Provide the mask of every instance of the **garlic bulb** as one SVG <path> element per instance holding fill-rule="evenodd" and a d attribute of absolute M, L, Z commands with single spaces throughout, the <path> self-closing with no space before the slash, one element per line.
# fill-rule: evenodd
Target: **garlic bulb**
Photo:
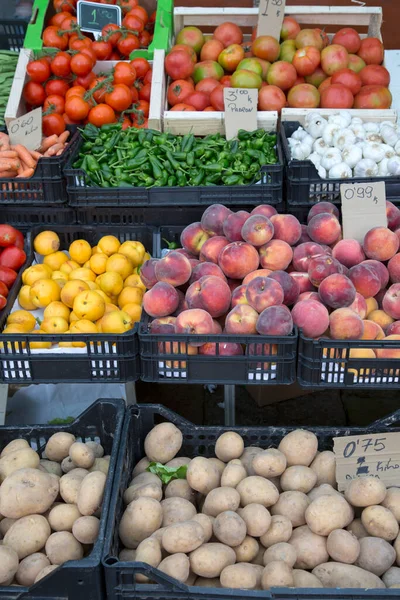
<path fill-rule="evenodd" d="M 330 179 L 334 179 L 351 178 L 352 176 L 352 169 L 344 162 L 340 162 L 332 167 L 329 171 L 329 177 Z"/>
<path fill-rule="evenodd" d="M 391 175 L 400 176 L 400 157 L 398 156 L 394 156 L 388 160 L 388 171 Z"/>
<path fill-rule="evenodd" d="M 379 144 L 383 143 L 383 139 L 380 134 L 370 132 L 366 134 L 365 140 L 369 142 L 375 143 L 379 143 Z"/>
<path fill-rule="evenodd" d="M 324 141 L 327 146 L 332 146 L 333 142 L 333 138 L 334 134 L 342 129 L 339 124 L 333 123 L 328 123 L 325 128 L 323 132 L 322 137 Z"/>
<path fill-rule="evenodd" d="M 299 140 L 295 140 L 295 142 L 291 146 L 291 155 L 293 159 L 300 160 L 304 160 L 308 158 L 312 150 L 311 146 L 307 143 Z"/>
<path fill-rule="evenodd" d="M 397 155 L 400 155 L 400 140 L 395 144 L 394 149 Z"/>
<path fill-rule="evenodd" d="M 388 124 L 380 127 L 380 134 L 382 138 L 385 143 L 391 146 L 395 146 L 399 139 L 398 135 L 395 129 Z"/>
<path fill-rule="evenodd" d="M 326 169 L 320 165 L 317 170 L 318 174 L 321 178 L 326 179 L 327 177 Z"/>
<path fill-rule="evenodd" d="M 376 177 L 378 174 L 378 165 L 372 160 L 368 158 L 364 158 L 355 166 L 354 171 L 354 177 Z"/>
<path fill-rule="evenodd" d="M 329 116 L 328 123 L 336 124 L 340 126 L 340 128 L 347 128 L 350 124 L 352 119 L 351 115 L 348 111 L 342 110 L 341 110 L 339 114 Z"/>
<path fill-rule="evenodd" d="M 341 150 L 347 145 L 354 144 L 356 141 L 356 137 L 351 129 L 345 128 L 347 129 L 342 129 L 335 133 L 333 137 L 333 143 L 335 147 Z"/>
<path fill-rule="evenodd" d="M 364 123 L 364 127 L 365 131 L 372 133 L 379 133 L 379 126 L 377 123 L 373 122 L 366 122 L 368 123 Z"/>
<path fill-rule="evenodd" d="M 357 163 L 362 159 L 362 149 L 355 145 L 344 146 L 344 148 L 342 151 L 342 159 L 350 168 L 354 168 Z"/>
<path fill-rule="evenodd" d="M 313 151 L 318 154 L 322 156 L 326 151 L 329 147 L 322 138 L 319 138 L 314 141 L 313 146 Z"/>
<path fill-rule="evenodd" d="M 350 128 L 353 132 L 356 138 L 356 141 L 360 141 L 365 140 L 367 134 L 362 124 L 352 124 L 354 125 L 350 125 Z"/>
<path fill-rule="evenodd" d="M 375 163 L 379 163 L 385 156 L 385 152 L 382 144 L 376 143 L 366 142 L 363 148 L 363 157 L 366 159 L 372 159 Z"/>
<path fill-rule="evenodd" d="M 385 158 L 391 158 L 391 157 L 396 155 L 395 149 L 390 145 L 386 144 L 381 144 L 381 148 L 383 149 L 385 154 Z"/>
<path fill-rule="evenodd" d="M 300 126 L 292 135 L 291 138 L 297 140 L 301 141 L 306 135 L 308 135 L 306 131 Z"/>
<path fill-rule="evenodd" d="M 306 119 L 305 128 L 308 133 L 315 139 L 321 136 L 327 124 L 327 121 L 320 114 L 316 112 L 312 112 Z"/>
<path fill-rule="evenodd" d="M 380 132 L 384 127 L 388 126 L 392 127 L 395 131 L 397 128 L 397 124 L 391 121 L 384 121 L 380 123 Z"/>
<path fill-rule="evenodd" d="M 388 176 L 388 158 L 384 158 L 378 165 L 378 175 L 381 176 Z"/>
<path fill-rule="evenodd" d="M 321 155 L 315 152 L 311 153 L 308 158 L 316 167 L 319 167 L 321 162 Z"/>
<path fill-rule="evenodd" d="M 342 158 L 341 153 L 337 148 L 329 148 L 322 157 L 321 164 L 328 172 L 333 166 L 342 162 Z"/>
<path fill-rule="evenodd" d="M 359 117 L 353 117 L 351 120 L 350 126 L 358 125 L 362 125 L 363 127 L 363 122 L 361 118 Z"/>

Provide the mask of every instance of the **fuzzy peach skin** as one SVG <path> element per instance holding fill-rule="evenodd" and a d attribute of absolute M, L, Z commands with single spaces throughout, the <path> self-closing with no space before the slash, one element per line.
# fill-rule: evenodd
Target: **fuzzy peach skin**
<path fill-rule="evenodd" d="M 386 261 L 391 259 L 397 252 L 399 248 L 399 241 L 395 233 L 389 229 L 384 227 L 376 227 L 367 232 L 364 238 L 363 246 L 365 254 L 368 258 L 380 261 Z"/>
<path fill-rule="evenodd" d="M 158 282 L 149 290 L 143 295 L 143 307 L 147 314 L 153 317 L 164 317 L 172 314 L 177 309 L 179 302 L 179 296 L 177 291 L 173 286 L 168 283 L 162 282 Z"/>
<path fill-rule="evenodd" d="M 340 214 L 337 207 L 333 203 L 322 201 L 324 202 L 319 202 L 312 206 L 308 213 L 307 220 L 307 224 L 315 215 L 323 213 L 328 213 L 333 214 L 338 219 Z"/>
<path fill-rule="evenodd" d="M 367 306 L 365 298 L 358 292 L 357 291 L 355 299 L 352 304 L 348 307 L 358 314 L 362 319 L 366 318 L 367 314 Z"/>
<path fill-rule="evenodd" d="M 285 271 L 277 270 L 279 271 L 273 271 L 268 277 L 278 282 L 281 286 L 283 290 L 284 294 L 283 304 L 290 306 L 296 302 L 300 292 L 300 288 L 298 282 Z"/>
<path fill-rule="evenodd" d="M 256 207 L 251 211 L 251 215 L 260 214 L 265 216 L 269 218 L 270 219 L 273 215 L 277 214 L 277 210 L 272 206 L 267 204 L 265 205 L 259 205 Z"/>
<path fill-rule="evenodd" d="M 304 336 L 311 338 L 317 338 L 323 335 L 329 326 L 329 314 L 327 308 L 320 302 L 313 300 L 304 300 L 295 304 L 292 310 L 292 316 L 294 324 L 300 329 L 302 329 Z"/>
<path fill-rule="evenodd" d="M 361 245 L 357 240 L 349 239 L 345 239 L 339 241 L 334 247 L 332 253 L 333 257 L 339 261 L 340 263 L 348 268 L 350 268 L 364 261 L 365 259 L 365 255 Z"/>
<path fill-rule="evenodd" d="M 274 238 L 287 242 L 291 246 L 295 245 L 300 238 L 302 232 L 300 223 L 296 217 L 292 215 L 288 214 L 278 214 L 272 216 L 271 219 L 274 229 Z"/>
<path fill-rule="evenodd" d="M 229 334 L 256 334 L 256 325 L 258 317 L 259 316 L 256 310 L 249 305 L 241 304 L 233 308 L 228 314 L 225 321 L 225 331 Z"/>
<path fill-rule="evenodd" d="M 155 274 L 158 281 L 162 281 L 170 284 L 176 287 L 178 287 L 186 283 L 189 279 L 192 273 L 192 269 L 188 258 L 182 254 L 177 252 L 171 251 L 164 257 L 159 260 L 155 265 Z"/>
<path fill-rule="evenodd" d="M 350 306 L 354 301 L 356 297 L 356 290 L 352 282 L 348 277 L 340 273 L 336 273 L 329 276 L 322 281 L 319 287 L 318 293 L 322 301 L 325 305 L 335 309 Z"/>
<path fill-rule="evenodd" d="M 223 224 L 223 234 L 230 242 L 239 241 L 243 240 L 241 233 L 243 225 L 250 216 L 250 214 L 246 211 L 237 211 L 239 212 L 229 214 L 225 220 Z"/>
<path fill-rule="evenodd" d="M 229 244 L 229 241 L 223 236 L 215 236 L 205 241 L 201 248 L 199 257 L 201 262 L 211 262 L 217 264 L 219 254 L 223 247 Z"/>
<path fill-rule="evenodd" d="M 202 309 L 189 309 L 179 314 L 176 319 L 175 326 L 176 333 L 191 334 L 210 334 L 214 333 L 214 323 L 212 318 L 209 313 Z M 202 344 L 197 342 L 192 344 L 195 346 L 201 346 Z"/>
<path fill-rule="evenodd" d="M 330 336 L 334 339 L 359 339 L 362 337 L 364 330 L 364 323 L 360 316 L 349 308 L 339 308 L 332 312 L 329 319 Z"/>
<path fill-rule="evenodd" d="M 293 251 L 293 266 L 296 271 L 304 272 L 308 271 L 309 264 L 312 259 L 320 255 L 324 255 L 325 251 L 321 245 L 311 241 L 309 242 L 305 242 L 295 247 Z"/>
<path fill-rule="evenodd" d="M 257 250 L 251 245 L 245 242 L 232 242 L 223 248 L 219 254 L 218 263 L 224 274 L 228 277 L 234 279 L 242 279 L 248 274 L 258 268 L 260 259 Z"/>
<path fill-rule="evenodd" d="M 374 267 L 362 263 L 355 266 L 350 269 L 348 275 L 357 290 L 364 298 L 368 298 L 377 294 L 381 288 L 381 281 Z"/>
<path fill-rule="evenodd" d="M 336 242 L 341 237 L 341 227 L 337 218 L 332 213 L 321 213 L 312 217 L 308 223 L 308 234 L 313 241 L 322 244 L 330 245 Z"/>
<path fill-rule="evenodd" d="M 289 265 L 293 256 L 293 250 L 287 242 L 280 240 L 274 239 L 259 248 L 260 262 L 262 267 L 273 271 L 280 270 L 285 270 Z"/>
<path fill-rule="evenodd" d="M 186 227 L 182 232 L 180 239 L 182 247 L 189 252 L 195 256 L 199 256 L 201 249 L 203 245 L 210 236 L 208 233 L 203 230 L 200 222 L 194 222 Z"/>
<path fill-rule="evenodd" d="M 284 295 L 282 287 L 278 282 L 268 277 L 257 277 L 250 282 L 247 286 L 246 297 L 249 305 L 253 307 L 259 314 L 267 307 L 275 305 L 279 305 L 283 303 Z"/>
<path fill-rule="evenodd" d="M 256 325 L 257 332 L 262 335 L 288 335 L 292 332 L 293 326 L 293 320 L 289 309 L 283 305 L 271 306 L 262 311 L 258 318 Z"/>
<path fill-rule="evenodd" d="M 382 303 L 382 307 L 386 314 L 387 314 L 395 320 L 400 319 L 400 283 L 394 283 L 387 291 L 383 299 Z"/>
<path fill-rule="evenodd" d="M 225 220 L 232 212 L 230 209 L 223 205 L 219 204 L 213 204 L 208 207 L 204 212 L 201 219 L 201 225 L 204 231 L 213 236 L 223 236 L 223 224 Z"/>
<path fill-rule="evenodd" d="M 218 265 L 212 262 L 201 262 L 193 268 L 191 276 L 189 280 L 189 286 L 196 281 L 200 280 L 203 276 L 213 276 L 221 278 L 225 282 L 227 281 L 225 276 L 222 271 Z"/>
<path fill-rule="evenodd" d="M 256 247 L 259 247 L 269 242 L 274 237 L 274 227 L 271 221 L 267 216 L 259 215 L 251 215 L 244 223 L 241 230 L 241 237 L 247 242 Z"/>
<path fill-rule="evenodd" d="M 186 293 L 186 299 L 189 309 L 199 308 L 206 311 L 214 318 L 224 315 L 229 309 L 231 301 L 231 293 L 228 284 L 219 277 L 211 276 L 205 276 L 190 285 Z"/>

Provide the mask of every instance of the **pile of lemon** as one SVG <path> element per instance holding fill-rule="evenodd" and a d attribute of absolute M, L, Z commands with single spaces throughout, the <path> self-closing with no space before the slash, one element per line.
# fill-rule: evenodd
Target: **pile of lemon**
<path fill-rule="evenodd" d="M 23 310 L 17 310 L 10 314 L 3 333 L 69 334 L 123 333 L 133 328 L 135 323 L 140 320 L 143 295 L 146 289 L 140 278 L 139 271 L 140 267 L 150 256 L 141 242 L 135 241 L 126 241 L 122 243 L 113 235 L 103 236 L 93 248 L 84 238 L 73 241 L 69 247 L 68 254 L 60 250 L 60 240 L 57 234 L 51 231 L 43 231 L 34 238 L 34 251 L 43 257 L 43 261 L 28 268 L 23 272 L 22 279 L 23 285 L 19 291 L 18 301 Z M 58 346 L 71 347 L 81 347 L 86 345 L 82 342 L 60 342 Z M 51 347 L 51 342 L 32 342 L 30 347 L 47 348 Z M 39 320 L 30 311 L 44 309 L 44 320 Z"/>

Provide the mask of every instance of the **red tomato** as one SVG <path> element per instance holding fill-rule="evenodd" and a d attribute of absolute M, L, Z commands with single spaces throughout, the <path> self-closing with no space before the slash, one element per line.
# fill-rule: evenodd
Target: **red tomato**
<path fill-rule="evenodd" d="M 212 91 L 216 87 L 221 83 L 216 80 L 212 78 L 205 78 L 197 83 L 195 87 L 196 92 L 201 92 L 205 93 L 209 96 Z"/>
<path fill-rule="evenodd" d="M 18 230 L 11 226 L 6 224 L 0 224 L 0 247 L 7 247 L 15 244 L 17 237 Z"/>
<path fill-rule="evenodd" d="M 335 72 L 331 78 L 331 84 L 341 84 L 349 88 L 354 97 L 361 89 L 362 81 L 360 76 L 352 70 L 346 68 Z"/>
<path fill-rule="evenodd" d="M 7 287 L 3 281 L 0 281 L 0 294 L 5 297 L 7 297 L 9 291 Z"/>
<path fill-rule="evenodd" d="M 57 27 L 60 28 L 64 19 L 71 17 L 71 13 L 66 11 L 62 11 L 55 14 L 49 21 L 49 25 L 52 25 Z"/>
<path fill-rule="evenodd" d="M 91 48 L 92 43 L 91 39 L 85 36 L 84 37 L 80 37 L 76 34 L 72 34 L 69 41 L 69 48 L 72 50 L 80 51 L 84 48 Z"/>
<path fill-rule="evenodd" d="M 132 86 L 130 89 L 132 98 L 132 104 L 134 104 L 139 101 L 139 90 L 135 88 L 137 87 Z"/>
<path fill-rule="evenodd" d="M 50 79 L 45 85 L 45 93 L 47 96 L 55 94 L 65 97 L 66 94 L 69 88 L 69 84 L 65 81 L 60 79 Z"/>
<path fill-rule="evenodd" d="M 148 128 L 148 119 L 132 119 L 132 127 L 141 129 L 146 128 Z"/>
<path fill-rule="evenodd" d="M 100 103 L 104 102 L 105 100 L 105 96 L 106 92 L 105 85 L 94 92 L 93 95 L 95 102 Z M 92 81 L 89 87 L 89 90 L 91 90 L 96 86 L 102 81 L 106 80 L 105 76 L 101 76 L 103 77 L 98 77 Z"/>
<path fill-rule="evenodd" d="M 212 39 L 205 42 L 201 49 L 200 54 L 200 60 L 203 61 L 210 60 L 217 61 L 220 54 L 224 50 L 224 45 L 222 42 L 215 39 Z"/>
<path fill-rule="evenodd" d="M 320 95 L 317 89 L 313 86 L 309 84 L 301 84 L 293 87 L 288 93 L 287 99 L 289 107 L 300 108 L 315 108 L 319 106 L 320 99 Z"/>
<path fill-rule="evenodd" d="M 117 24 L 109 24 L 103 27 L 101 35 L 104 40 L 109 42 L 113 45 L 111 46 L 116 46 L 121 37 L 120 29 Z M 112 33 L 112 32 L 116 32 L 117 33 Z"/>
<path fill-rule="evenodd" d="M 6 305 L 7 302 L 6 297 L 5 297 L 2 295 L 0 295 L 0 309 L 3 309 Z"/>
<path fill-rule="evenodd" d="M 111 55 L 112 51 L 112 46 L 111 42 L 107 42 L 99 40 L 98 41 L 94 41 L 92 44 L 92 48 L 96 56 L 97 60 L 101 61 L 104 60 L 108 60 Z"/>
<path fill-rule="evenodd" d="M 147 72 L 143 79 L 144 84 L 153 82 L 152 81 L 152 77 L 153 71 L 151 67 Z"/>
<path fill-rule="evenodd" d="M 172 111 L 196 111 L 195 107 L 191 105 L 184 103 L 181 103 L 177 104 L 170 109 Z"/>
<path fill-rule="evenodd" d="M 122 56 L 128 57 L 132 52 L 140 47 L 139 39 L 135 34 L 128 33 L 125 38 L 121 38 L 118 42 L 117 47 Z"/>
<path fill-rule="evenodd" d="M 363 86 L 370 85 L 378 85 L 388 87 L 390 82 L 390 74 L 388 70 L 383 66 L 379 65 L 370 64 L 361 69 L 359 73 Z"/>
<path fill-rule="evenodd" d="M 89 113 L 90 107 L 89 103 L 85 101 L 82 97 L 78 96 L 72 96 L 65 102 L 65 112 L 72 120 L 77 121 L 81 121 L 85 119 Z"/>
<path fill-rule="evenodd" d="M 49 78 L 51 74 L 50 67 L 47 61 L 42 59 L 40 59 L 29 62 L 26 69 L 29 76 L 32 81 L 39 83 L 43 83 Z"/>
<path fill-rule="evenodd" d="M 62 116 L 64 121 L 66 125 L 78 125 L 81 123 L 72 120 L 65 112 Z"/>
<path fill-rule="evenodd" d="M 53 113 L 43 116 L 42 121 L 42 130 L 44 136 L 50 136 L 54 134 L 59 135 L 65 131 L 66 127 L 65 122 L 63 118 L 60 114 L 53 112 Z"/>
<path fill-rule="evenodd" d="M 252 45 L 252 49 L 253 55 L 259 58 L 266 60 L 270 62 L 274 62 L 278 59 L 280 52 L 280 47 L 279 43 L 276 39 L 271 36 L 258 36 L 254 41 Z"/>
<path fill-rule="evenodd" d="M 71 56 L 66 52 L 58 52 L 52 60 L 50 64 L 50 68 L 52 73 L 58 77 L 68 77 L 71 72 L 70 64 L 71 60 Z"/>
<path fill-rule="evenodd" d="M 321 95 L 320 106 L 323 108 L 351 108 L 354 102 L 354 98 L 349 88 L 344 85 L 340 84 L 333 84 L 333 83 L 323 91 Z M 333 75 L 332 80 L 333 82 Z"/>
<path fill-rule="evenodd" d="M 94 66 L 95 65 L 97 61 L 97 57 L 92 47 L 92 45 L 89 49 L 89 47 L 85 47 L 80 50 L 80 54 L 84 54 L 89 57 L 92 62 L 92 66 Z"/>
<path fill-rule="evenodd" d="M 151 84 L 147 83 L 140 89 L 139 94 L 139 98 L 142 100 L 150 101 L 151 91 Z"/>
<path fill-rule="evenodd" d="M 185 100 L 187 104 L 194 106 L 197 111 L 203 111 L 210 104 L 210 100 L 209 95 L 204 92 L 195 91 L 188 96 Z"/>
<path fill-rule="evenodd" d="M 183 44 L 175 44 L 170 50 L 170 52 L 177 51 L 181 50 L 187 52 L 191 57 L 194 64 L 198 63 L 197 62 L 197 56 L 195 50 L 190 46 Z"/>
<path fill-rule="evenodd" d="M 122 121 L 122 130 L 126 130 L 128 128 L 132 126 L 132 122 L 129 118 L 129 117 L 125 115 Z"/>
<path fill-rule="evenodd" d="M 77 17 L 75 16 L 70 15 L 69 17 L 64 18 L 60 26 L 60 29 L 67 31 L 71 30 L 72 28 L 76 26 L 77 22 Z"/>
<path fill-rule="evenodd" d="M 147 25 L 149 18 L 147 12 L 145 8 L 139 5 L 138 5 L 134 7 L 128 12 L 128 15 L 134 15 L 140 18 L 144 23 L 144 25 Z"/>
<path fill-rule="evenodd" d="M 231 76 L 229 75 L 225 75 L 220 79 L 219 83 L 225 87 L 231 87 Z M 206 79 L 208 79 L 207 77 Z"/>
<path fill-rule="evenodd" d="M 16 230 L 16 239 L 14 243 L 15 246 L 21 249 L 24 249 L 25 242 L 23 234 L 18 230 Z"/>
<path fill-rule="evenodd" d="M 211 106 L 209 106 L 205 108 L 203 112 L 216 112 L 214 108 Z"/>
<path fill-rule="evenodd" d="M 306 47 L 298 49 L 293 56 L 292 65 L 296 70 L 298 75 L 303 76 L 311 75 L 319 65 L 321 60 L 320 52 L 316 47 L 312 46 L 306 46 Z"/>
<path fill-rule="evenodd" d="M 27 103 L 33 106 L 38 106 L 43 105 L 46 97 L 46 93 L 45 90 L 41 84 L 31 81 L 30 81 L 25 84 L 23 91 L 23 97 Z"/>
<path fill-rule="evenodd" d="M 168 54 L 165 59 L 165 70 L 168 75 L 174 80 L 180 79 L 184 79 L 191 76 L 194 70 L 194 66 L 191 58 L 187 52 L 183 51 L 175 51 Z"/>
<path fill-rule="evenodd" d="M 17 273 L 12 269 L 4 266 L 0 266 L 0 281 L 4 283 L 7 287 L 9 289 L 11 288 L 17 277 Z"/>
<path fill-rule="evenodd" d="M 115 66 L 114 73 L 114 83 L 118 84 L 119 83 L 125 84 L 129 87 L 133 85 L 136 79 L 136 72 L 133 66 L 129 63 L 124 62 L 120 62 Z"/>
<path fill-rule="evenodd" d="M 115 122 L 115 113 L 113 109 L 107 104 L 101 103 L 89 110 L 88 122 L 98 127 L 100 127 L 105 124 Z"/>
<path fill-rule="evenodd" d="M 121 60 L 121 56 L 118 50 L 113 50 L 113 51 L 110 57 L 109 56 L 109 60 L 116 61 Z"/>
<path fill-rule="evenodd" d="M 53 6 L 55 11 L 57 12 L 61 12 L 61 11 L 73 13 L 75 12 L 76 0 L 53 0 Z"/>
<path fill-rule="evenodd" d="M 85 76 L 89 74 L 93 67 L 93 63 L 90 57 L 80 51 L 79 53 L 73 56 L 71 60 L 71 71 L 75 74 L 79 76 Z"/>
<path fill-rule="evenodd" d="M 213 37 L 220 42 L 226 47 L 232 44 L 241 44 L 243 40 L 243 34 L 239 26 L 233 23 L 229 22 L 225 22 L 218 26 L 214 31 Z"/>
<path fill-rule="evenodd" d="M 0 256 L 0 266 L 7 267 L 16 271 L 25 263 L 26 259 L 26 253 L 21 249 L 15 246 L 11 246 L 4 249 Z"/>
<path fill-rule="evenodd" d="M 132 98 L 130 90 L 125 84 L 115 84 L 111 92 L 105 94 L 105 102 L 116 111 L 121 112 L 128 109 L 131 105 L 132 101 Z"/>
<path fill-rule="evenodd" d="M 348 52 L 352 54 L 356 54 L 359 49 L 361 44 L 361 40 L 359 35 L 357 31 L 352 28 L 348 27 L 339 30 L 334 36 L 332 42 L 334 44 L 338 44 L 344 46 Z"/>
<path fill-rule="evenodd" d="M 137 104 L 136 106 L 136 110 L 140 113 L 143 113 L 143 116 L 147 118 L 149 115 L 149 109 L 150 105 L 149 102 L 148 102 L 144 100 L 140 100 Z"/>
<path fill-rule="evenodd" d="M 266 87 L 262 87 L 259 91 L 258 98 L 258 106 L 259 110 L 264 111 L 268 111 L 272 110 L 280 112 L 282 108 L 286 106 L 286 98 L 284 93 L 279 87 L 272 85 L 267 85 Z"/>
<path fill-rule="evenodd" d="M 224 96 L 223 92 L 224 86 L 223 86 L 219 84 L 219 85 L 214 88 L 210 94 L 209 98 L 211 106 L 217 111 L 223 111 L 225 110 L 224 101 Z"/>
<path fill-rule="evenodd" d="M 137 16 L 130 13 L 128 13 L 124 18 L 122 21 L 122 25 L 128 29 L 132 31 L 134 31 L 138 33 L 141 33 L 144 29 L 145 24 L 142 19 Z"/>
<path fill-rule="evenodd" d="M 332 77 L 330 77 L 326 79 L 318 86 L 318 90 L 320 94 L 328 87 L 331 85 L 332 81 Z"/>
<path fill-rule="evenodd" d="M 68 34 L 65 33 L 61 34 L 57 26 L 47 26 L 43 31 L 42 38 L 44 47 L 51 47 L 58 48 L 61 50 L 66 50 L 68 46 Z"/>
<path fill-rule="evenodd" d="M 65 104 L 65 100 L 63 96 L 52 94 L 54 95 L 47 96 L 43 106 L 43 110 L 46 111 L 50 108 L 52 111 L 62 115 L 64 112 Z"/>
<path fill-rule="evenodd" d="M 128 13 L 133 8 L 138 5 L 138 0 L 118 0 L 118 4 L 121 8 L 124 14 Z"/>
<path fill-rule="evenodd" d="M 92 71 L 87 74 L 88 75 L 82 76 L 78 76 L 74 82 L 73 84 L 74 86 L 76 85 L 84 87 L 86 89 L 88 89 L 90 85 L 96 78 L 96 74 Z"/>
<path fill-rule="evenodd" d="M 139 40 L 141 47 L 148 47 L 152 40 L 152 37 L 148 31 L 144 30 L 139 35 Z"/>
<path fill-rule="evenodd" d="M 291 64 L 287 62 L 283 61 L 277 61 L 271 65 L 267 75 L 267 82 L 271 85 L 275 85 L 284 91 L 288 89 L 293 86 L 295 81 L 296 81 L 297 75 L 295 67 Z M 312 50 L 316 50 L 314 47 Z M 304 50 L 300 50 L 301 53 Z"/>
<path fill-rule="evenodd" d="M 87 90 L 82 86 L 77 85 L 72 87 L 67 91 L 65 96 L 65 100 L 69 99 L 71 96 L 76 95 L 83 97 Z"/>
<path fill-rule="evenodd" d="M 186 98 L 192 93 L 194 92 L 194 85 L 184 80 L 176 80 L 169 85 L 167 94 L 167 98 L 170 106 L 173 106 L 179 103 L 185 102 Z"/>
<path fill-rule="evenodd" d="M 136 58 L 130 61 L 130 65 L 135 69 L 137 77 L 142 79 L 150 69 L 150 65 L 148 61 L 146 59 L 142 58 Z"/>
<path fill-rule="evenodd" d="M 357 95 L 354 100 L 354 108 L 371 109 L 386 109 L 390 108 L 392 100 L 391 92 L 385 87 L 377 85 L 370 85 L 366 86 L 363 86 Z"/>

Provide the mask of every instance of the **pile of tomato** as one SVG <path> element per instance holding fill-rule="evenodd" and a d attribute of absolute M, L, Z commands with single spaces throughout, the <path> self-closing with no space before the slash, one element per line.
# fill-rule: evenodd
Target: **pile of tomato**
<path fill-rule="evenodd" d="M 17 273 L 26 261 L 26 254 L 24 250 L 24 236 L 20 231 L 9 225 L 5 224 L 0 224 L 0 310 L 4 308 L 7 302 L 7 296 L 17 277 Z"/>

